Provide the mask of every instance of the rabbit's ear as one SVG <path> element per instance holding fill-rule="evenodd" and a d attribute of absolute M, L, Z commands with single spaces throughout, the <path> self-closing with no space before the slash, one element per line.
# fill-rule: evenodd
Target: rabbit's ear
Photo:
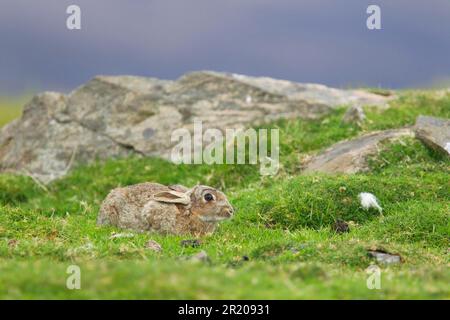
<path fill-rule="evenodd" d="M 178 184 L 176 185 L 169 185 L 168 188 L 175 191 L 182 192 L 187 192 L 189 189 L 186 187 L 182 185 Z"/>
<path fill-rule="evenodd" d="M 190 203 L 191 201 L 189 194 L 171 190 L 169 191 L 163 191 L 158 193 L 153 196 L 154 200 L 161 202 L 170 203 L 178 203 L 186 205 Z"/>

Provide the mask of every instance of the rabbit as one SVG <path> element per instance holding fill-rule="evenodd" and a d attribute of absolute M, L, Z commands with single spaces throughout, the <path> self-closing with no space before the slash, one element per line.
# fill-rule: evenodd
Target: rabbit
<path fill-rule="evenodd" d="M 166 186 L 161 184 L 147 182 L 112 190 L 102 203 L 97 220 L 97 225 L 111 225 L 126 229 L 155 232 L 162 234 L 170 234 L 179 235 L 188 234 L 199 236 L 213 233 L 219 221 L 232 218 L 234 210 L 223 193 L 209 186 L 199 185 L 189 189 L 181 185 Z"/>

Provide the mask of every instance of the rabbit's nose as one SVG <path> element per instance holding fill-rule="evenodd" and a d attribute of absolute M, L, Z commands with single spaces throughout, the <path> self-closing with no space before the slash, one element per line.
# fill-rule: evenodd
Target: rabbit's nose
<path fill-rule="evenodd" d="M 227 207 L 229 208 L 225 209 L 225 213 L 226 213 L 228 217 L 232 217 L 234 213 L 234 209 L 231 207 Z"/>

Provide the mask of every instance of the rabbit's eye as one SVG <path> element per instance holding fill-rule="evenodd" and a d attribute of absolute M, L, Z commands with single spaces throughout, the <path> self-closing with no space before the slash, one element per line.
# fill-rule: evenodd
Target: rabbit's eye
<path fill-rule="evenodd" d="M 211 193 L 208 193 L 204 195 L 204 199 L 207 201 L 211 201 L 215 198 L 214 197 Z"/>

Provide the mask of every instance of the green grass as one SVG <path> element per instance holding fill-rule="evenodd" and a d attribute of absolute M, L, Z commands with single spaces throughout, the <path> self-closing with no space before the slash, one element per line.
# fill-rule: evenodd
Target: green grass
<path fill-rule="evenodd" d="M 370 160 L 371 172 L 354 175 L 301 175 L 299 163 L 306 154 L 317 151 L 343 139 L 351 138 L 369 131 L 411 125 L 419 113 L 450 118 L 450 95 L 435 97 L 432 92 L 406 92 L 385 111 L 366 108 L 367 122 L 361 127 L 340 124 L 344 109 L 317 121 L 280 121 L 272 125 L 280 128 L 282 169 L 276 177 L 259 176 L 259 167 L 250 165 L 194 166 L 177 166 L 162 160 L 133 158 L 114 160 L 78 167 L 68 176 L 51 184 L 44 190 L 28 177 L 0 174 L 0 298 L 86 298 L 193 299 L 232 298 L 407 299 L 449 299 L 450 199 L 450 161 L 411 138 L 384 145 L 380 154 Z M 180 242 L 191 237 L 133 233 L 133 237 L 110 239 L 113 233 L 124 232 L 112 227 L 98 227 L 95 222 L 100 203 L 111 188 L 143 181 L 157 181 L 164 184 L 179 183 L 190 185 L 200 182 L 224 189 L 237 212 L 235 218 L 221 224 L 216 233 L 203 239 L 199 247 L 182 247 Z M 382 271 L 381 290 L 369 290 L 366 286 L 366 268 L 375 262 L 367 253 L 367 249 L 380 249 L 401 255 L 403 263 L 391 266 L 379 265 Z M 356 195 L 363 191 L 375 193 L 383 208 L 383 215 L 360 208 Z M 81 267 L 81 290 L 66 289 L 67 267 L 74 264 Z M 349 221 L 350 233 L 336 234 L 331 227 L 337 219 Z M 186 258 L 200 251 L 206 251 L 211 261 L 203 263 L 190 261 Z M 145 245 L 151 238 L 161 244 L 163 251 L 159 253 L 147 249 Z"/>
<path fill-rule="evenodd" d="M 0 98 L 0 127 L 11 121 L 16 118 L 20 117 L 24 103 L 29 99 L 28 97 L 24 96 L 25 97 L 13 98 Z"/>

